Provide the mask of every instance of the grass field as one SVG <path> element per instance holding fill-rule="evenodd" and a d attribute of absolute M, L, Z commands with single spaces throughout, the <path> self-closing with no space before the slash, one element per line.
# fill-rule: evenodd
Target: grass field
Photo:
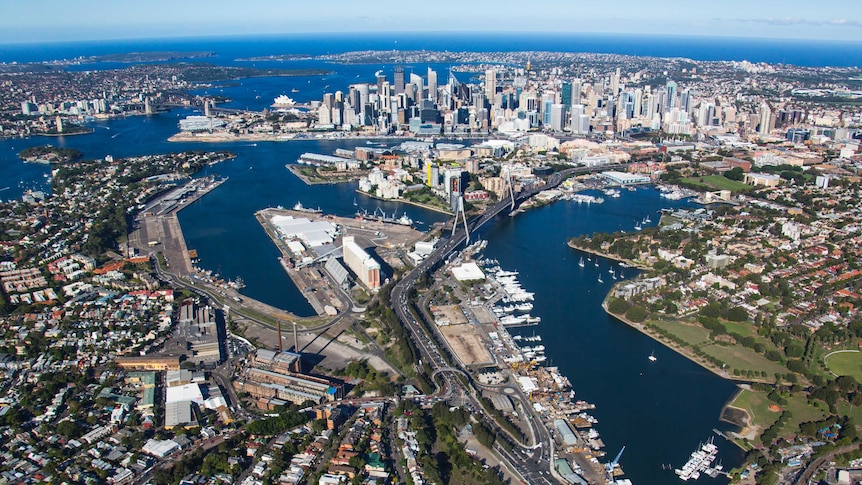
<path fill-rule="evenodd" d="M 697 346 L 708 341 L 709 332 L 699 325 L 690 325 L 677 322 L 670 322 L 664 321 L 652 320 L 647 323 L 653 324 L 671 334 L 676 336 L 691 346 Z"/>
<path fill-rule="evenodd" d="M 781 413 L 769 410 L 769 405 L 773 404 L 767 397 L 766 393 L 759 391 L 743 390 L 730 405 L 747 411 L 751 419 L 750 424 L 762 431 L 772 426 L 778 419 Z M 798 431 L 800 423 L 824 419 L 828 414 L 827 410 L 808 404 L 806 397 L 802 393 L 798 393 L 789 397 L 786 404 L 780 406 L 782 410 L 787 410 L 792 414 L 792 418 L 788 420 L 779 432 L 779 435 L 787 437 L 795 435 Z"/>
<path fill-rule="evenodd" d="M 767 379 L 772 379 L 775 373 L 787 374 L 787 368 L 776 362 L 770 361 L 760 354 L 751 349 L 737 345 L 722 345 L 712 344 L 702 346 L 701 350 L 708 355 L 712 356 L 726 363 L 728 369 L 738 369 L 742 371 L 767 371 Z"/>
<path fill-rule="evenodd" d="M 731 180 L 721 175 L 711 175 L 702 177 L 684 178 L 682 181 L 690 184 L 699 186 L 709 190 L 729 190 L 733 192 L 742 192 L 750 190 L 751 187 L 741 182 Z"/>
<path fill-rule="evenodd" d="M 836 352 L 826 356 L 824 360 L 827 368 L 836 375 L 841 376 L 852 376 L 858 382 L 862 382 L 862 352 L 857 351 Z"/>
<path fill-rule="evenodd" d="M 778 412 L 769 411 L 768 407 L 770 403 L 765 394 L 755 391 L 744 389 L 730 405 L 748 411 L 751 425 L 759 427 L 761 431 L 764 430 L 776 422 L 779 416 Z"/>
<path fill-rule="evenodd" d="M 752 337 L 757 338 L 758 336 L 756 333 L 754 325 L 750 322 L 740 322 L 722 321 L 729 333 L 735 333 L 745 337 Z"/>

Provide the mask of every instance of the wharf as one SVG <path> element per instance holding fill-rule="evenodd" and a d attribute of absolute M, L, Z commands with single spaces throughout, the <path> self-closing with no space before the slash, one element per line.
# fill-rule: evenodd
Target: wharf
<path fill-rule="evenodd" d="M 322 175 L 317 168 L 309 165 L 287 164 L 284 166 L 298 178 L 307 185 L 319 185 L 345 183 L 353 182 L 368 174 L 368 170 L 357 170 L 342 172 L 338 172 Z M 320 180 L 314 180 L 302 172 L 302 168 L 314 168 Z"/>
<path fill-rule="evenodd" d="M 422 237 L 422 233 L 410 227 L 344 217 L 277 208 L 268 208 L 257 212 L 255 216 L 281 254 L 279 262 L 293 282 L 314 309 L 318 315 L 331 315 L 344 312 L 350 305 L 349 297 L 329 278 L 320 265 L 308 264 L 298 268 L 293 260 L 294 256 L 272 222 L 273 216 L 289 216 L 314 220 L 325 220 L 338 226 L 342 235 L 351 235 L 355 237 L 358 244 L 363 247 L 374 247 L 378 256 L 385 259 L 387 264 L 394 267 L 399 263 L 394 259 L 386 259 L 387 254 L 396 259 L 398 253 L 403 253 L 403 249 L 411 246 Z M 335 240 L 332 244 L 340 248 L 340 240 Z M 322 259 L 328 255 L 315 255 L 315 259 Z M 340 256 L 340 251 L 334 251 L 333 256 Z"/>

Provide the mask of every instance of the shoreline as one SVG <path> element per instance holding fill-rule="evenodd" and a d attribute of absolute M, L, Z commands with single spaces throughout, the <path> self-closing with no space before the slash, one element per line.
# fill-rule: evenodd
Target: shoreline
<path fill-rule="evenodd" d="M 621 262 L 643 271 L 648 271 L 653 269 L 647 265 L 606 253 L 596 250 L 575 245 L 569 240 L 566 244 L 571 248 L 576 250 L 597 256 L 614 261 Z"/>
<path fill-rule="evenodd" d="M 415 140 L 422 140 L 426 139 L 417 135 L 380 135 L 348 134 L 336 131 L 302 131 L 274 134 L 235 134 L 217 131 L 212 133 L 198 134 L 187 132 L 178 132 L 166 139 L 170 142 L 199 142 L 204 143 L 227 142 L 260 142 L 319 141 L 356 140 L 374 141 L 378 139 L 378 143 L 391 143 Z M 434 142 L 442 140 L 475 139 L 488 138 L 487 134 L 483 136 L 478 135 L 470 136 L 452 134 L 450 135 L 437 135 L 425 138 L 433 138 Z"/>
<path fill-rule="evenodd" d="M 272 208 L 267 208 L 257 211 L 254 215 L 258 222 L 272 242 L 280 252 L 279 264 L 298 290 L 308 302 L 319 317 L 327 316 L 323 305 L 317 298 L 302 289 L 305 282 L 300 279 L 295 268 L 291 268 L 289 263 L 292 259 L 287 248 L 283 244 L 277 235 L 276 229 L 272 225 L 267 216 Z"/>
<path fill-rule="evenodd" d="M 285 167 L 294 175 L 306 184 L 310 186 L 315 185 L 324 185 L 346 183 L 351 183 L 356 181 L 362 176 L 352 177 L 347 179 L 329 180 L 322 180 L 318 181 L 309 179 L 305 174 L 298 170 L 301 166 L 296 164 L 286 164 Z"/>
<path fill-rule="evenodd" d="M 699 360 L 686 349 L 673 345 L 669 342 L 663 341 L 647 329 L 643 324 L 639 324 L 626 319 L 624 315 L 618 315 L 611 313 L 608 309 L 608 300 L 611 294 L 610 290 L 602 303 L 602 307 L 606 314 L 612 317 L 647 336 L 658 343 L 682 356 L 706 370 L 719 377 L 732 382 L 736 385 L 737 391 L 731 396 L 728 399 L 722 407 L 718 420 L 739 427 L 741 430 L 732 432 L 740 439 L 744 437 L 742 433 L 749 433 L 754 430 L 751 426 L 740 426 L 739 424 L 723 419 L 725 410 L 729 408 L 740 409 L 731 405 L 744 389 L 746 385 L 756 381 L 748 379 L 742 379 L 724 371 L 721 371 Z M 744 451 L 748 451 L 736 440 L 729 440 Z M 747 410 L 741 409 L 743 411 L 748 415 Z"/>
<path fill-rule="evenodd" d="M 402 203 L 414 206 L 444 214 L 451 216 L 454 214 L 450 212 L 440 208 L 404 199 L 385 199 L 359 189 L 356 189 L 356 192 L 360 194 L 376 200 Z"/>

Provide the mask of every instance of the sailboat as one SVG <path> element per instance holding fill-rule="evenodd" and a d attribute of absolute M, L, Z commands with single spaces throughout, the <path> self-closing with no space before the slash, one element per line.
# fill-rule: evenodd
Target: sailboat
<path fill-rule="evenodd" d="M 598 282 L 601 283 L 603 283 L 603 281 L 600 273 L 598 277 Z"/>
<path fill-rule="evenodd" d="M 585 266 L 584 262 L 583 257 L 581 257 L 579 262 L 578 265 L 583 268 Z"/>
<path fill-rule="evenodd" d="M 358 205 L 356 200 L 354 197 L 353 205 L 356 206 Z"/>
<path fill-rule="evenodd" d="M 611 275 L 613 280 L 617 280 L 617 276 L 616 276 L 615 272 L 612 271 Z"/>
<path fill-rule="evenodd" d="M 654 355 L 654 351 L 648 356 L 648 360 L 652 362 L 658 361 L 657 360 L 657 359 Z"/>
<path fill-rule="evenodd" d="M 636 222 L 634 228 L 637 232 L 638 231 L 642 230 L 642 227 L 640 222 Z"/>
<path fill-rule="evenodd" d="M 598 267 L 599 265 L 598 260 L 596 260 L 594 264 L 595 267 Z"/>

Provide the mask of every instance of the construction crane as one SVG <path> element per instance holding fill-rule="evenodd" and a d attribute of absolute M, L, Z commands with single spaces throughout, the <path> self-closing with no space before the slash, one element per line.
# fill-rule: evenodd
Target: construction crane
<path fill-rule="evenodd" d="M 625 449 L 624 445 L 616 456 L 614 460 L 610 462 L 606 465 L 606 470 L 611 480 L 613 480 L 613 472 L 614 468 L 618 465 L 620 459 Z"/>

